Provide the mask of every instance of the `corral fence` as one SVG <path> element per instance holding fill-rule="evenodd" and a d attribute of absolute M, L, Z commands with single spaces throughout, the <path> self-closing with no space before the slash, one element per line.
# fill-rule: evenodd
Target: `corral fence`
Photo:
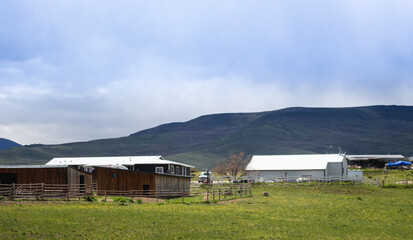
<path fill-rule="evenodd" d="M 108 196 L 140 197 L 154 198 L 158 199 L 163 198 L 182 198 L 183 203 L 185 197 L 195 197 L 200 196 L 202 197 L 201 202 L 213 202 L 231 199 L 236 198 L 240 198 L 252 196 L 252 188 L 251 184 L 242 184 L 220 185 L 211 185 L 191 185 L 190 190 L 172 191 L 141 190 L 118 191 L 116 190 L 96 190 L 95 194 L 99 196 L 104 196 L 106 201 Z"/>
<path fill-rule="evenodd" d="M 206 197 L 205 201 L 208 202 L 213 202 L 230 199 L 235 198 L 252 197 L 252 185 L 250 184 L 233 184 L 235 185 L 213 186 L 209 188 L 206 188 Z"/>
<path fill-rule="evenodd" d="M 7 197 L 12 200 L 19 199 L 35 199 L 39 200 L 50 199 L 62 199 L 79 198 L 87 196 L 92 194 L 92 188 L 88 187 L 83 184 L 51 184 L 37 183 L 35 184 L 0 184 L 0 196 Z"/>
<path fill-rule="evenodd" d="M 0 184 L 0 196 L 11 200 L 24 199 L 34 199 L 38 200 L 55 199 L 63 199 L 68 200 L 74 198 L 78 198 L 78 199 L 90 196 L 103 196 L 106 202 L 108 196 L 114 196 L 152 198 L 160 199 L 169 198 L 182 198 L 183 203 L 185 197 L 195 197 L 200 196 L 201 202 L 208 202 L 217 201 L 235 198 L 240 198 L 252 196 L 251 184 L 234 184 L 226 186 L 222 185 L 196 186 L 191 186 L 190 190 L 161 191 L 149 190 L 131 190 L 127 191 L 111 190 L 96 190 L 83 184 L 49 184 L 39 183 L 37 184 Z"/>
<path fill-rule="evenodd" d="M 235 177 L 225 176 L 223 177 L 216 177 L 212 178 L 212 183 L 220 184 L 231 183 L 294 183 L 317 182 L 322 183 L 343 182 L 358 183 L 362 182 L 362 178 L 350 177 L 315 177 L 311 176 L 295 177 L 259 177 L 255 178 L 251 177 Z"/>
<path fill-rule="evenodd" d="M 393 178 L 385 176 L 378 176 L 374 178 L 363 177 L 363 184 L 366 184 L 371 186 L 375 186 L 383 188 L 401 188 L 399 187 L 409 188 L 413 187 L 413 177 L 399 178 Z"/>
<path fill-rule="evenodd" d="M 310 176 L 294 177 L 265 177 L 267 178 L 259 177 L 255 178 L 249 177 L 233 177 L 226 176 L 222 177 L 216 177 L 212 178 L 212 184 L 223 184 L 246 183 L 252 184 L 261 183 L 290 184 L 293 183 L 297 184 L 314 183 L 336 183 L 359 184 L 363 184 L 367 185 L 380 187 L 384 188 L 395 187 L 413 187 L 413 177 L 408 177 L 404 178 L 396 177 L 378 176 L 374 178 L 362 177 L 314 177 Z"/>

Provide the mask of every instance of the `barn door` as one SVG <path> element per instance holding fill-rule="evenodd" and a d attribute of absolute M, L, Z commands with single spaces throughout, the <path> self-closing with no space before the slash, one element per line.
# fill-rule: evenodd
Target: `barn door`
<path fill-rule="evenodd" d="M 144 196 L 145 195 L 149 195 L 149 189 L 150 191 L 149 185 L 145 185 L 147 184 L 143 185 L 143 189 L 142 187 L 143 191 Z"/>
<path fill-rule="evenodd" d="M 80 188 L 81 190 L 81 192 L 85 192 L 85 186 L 82 186 L 85 184 L 84 175 L 80 175 L 79 184 L 81 184 Z"/>
<path fill-rule="evenodd" d="M 0 173 L 0 184 L 8 184 L 17 183 L 17 173 Z"/>

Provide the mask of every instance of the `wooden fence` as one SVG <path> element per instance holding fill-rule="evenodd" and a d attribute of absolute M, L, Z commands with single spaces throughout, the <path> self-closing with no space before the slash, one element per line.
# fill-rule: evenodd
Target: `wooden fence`
<path fill-rule="evenodd" d="M 239 198 L 246 197 L 251 197 L 252 195 L 252 185 L 250 184 L 234 184 L 236 185 L 218 186 L 213 186 L 213 184 L 210 188 L 206 188 L 206 202 L 212 202 L 224 200 L 234 198 L 241 197 Z"/>
<path fill-rule="evenodd" d="M 92 194 L 92 189 L 83 184 L 50 184 L 39 183 L 35 184 L 0 184 L 0 196 L 7 197 L 12 200 L 17 199 L 36 199 L 40 200 L 49 199 L 63 199 L 78 198 L 87 196 Z"/>
<path fill-rule="evenodd" d="M 185 197 L 202 196 L 203 201 L 209 202 L 223 200 L 232 198 L 252 196 L 251 184 L 212 185 L 208 186 L 195 186 L 191 187 L 191 190 L 173 191 L 136 190 L 125 191 L 111 190 L 93 190 L 92 187 L 87 187 L 86 185 L 64 184 L 0 184 L 0 196 L 13 200 L 20 199 L 35 199 L 39 200 L 52 199 L 62 199 L 81 198 L 89 196 L 104 196 L 106 201 L 108 196 L 140 197 L 155 198 L 158 200 L 160 198 L 176 198 L 181 197 L 183 202 Z"/>

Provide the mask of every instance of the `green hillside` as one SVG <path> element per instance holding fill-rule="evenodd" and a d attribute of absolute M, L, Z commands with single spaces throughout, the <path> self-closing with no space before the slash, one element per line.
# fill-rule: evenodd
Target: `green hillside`
<path fill-rule="evenodd" d="M 257 113 L 242 113 L 206 115 L 186 122 L 165 124 L 157 127 L 138 132 L 126 137 L 56 145 L 39 145 L 19 147 L 0 151 L 0 164 L 22 164 L 35 163 L 42 164 L 54 157 L 81 156 L 147 155 L 163 155 L 172 160 L 176 160 L 194 165 L 201 168 L 212 167 L 217 160 L 224 159 L 231 152 L 244 152 L 251 154 L 336 153 L 339 147 L 349 154 L 387 154 L 398 153 L 408 156 L 413 155 L 413 107 L 405 106 L 371 106 L 369 107 L 341 108 L 290 108 L 273 111 Z"/>

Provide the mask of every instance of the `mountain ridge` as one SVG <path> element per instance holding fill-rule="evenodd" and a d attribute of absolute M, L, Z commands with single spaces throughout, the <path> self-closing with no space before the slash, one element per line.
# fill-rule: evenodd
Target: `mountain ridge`
<path fill-rule="evenodd" d="M 0 150 L 7 149 L 15 147 L 17 147 L 21 146 L 21 145 L 11 140 L 3 138 L 0 138 Z"/>
<path fill-rule="evenodd" d="M 146 155 L 162 155 L 168 158 L 204 168 L 211 168 L 217 160 L 222 160 L 234 152 L 244 152 L 248 154 L 286 154 L 309 153 L 326 153 L 337 152 L 339 147 L 348 153 L 355 154 L 375 153 L 379 154 L 400 153 L 406 156 L 413 155 L 413 106 L 379 105 L 374 106 L 343 108 L 316 108 L 294 107 L 277 110 L 251 113 L 226 113 L 206 115 L 195 118 L 188 121 L 163 124 L 156 127 L 136 132 L 125 137 L 55 145 L 26 146 L 0 151 L 0 164 L 11 163 L 17 164 L 36 163 L 42 164 L 54 157 L 87 156 Z"/>

